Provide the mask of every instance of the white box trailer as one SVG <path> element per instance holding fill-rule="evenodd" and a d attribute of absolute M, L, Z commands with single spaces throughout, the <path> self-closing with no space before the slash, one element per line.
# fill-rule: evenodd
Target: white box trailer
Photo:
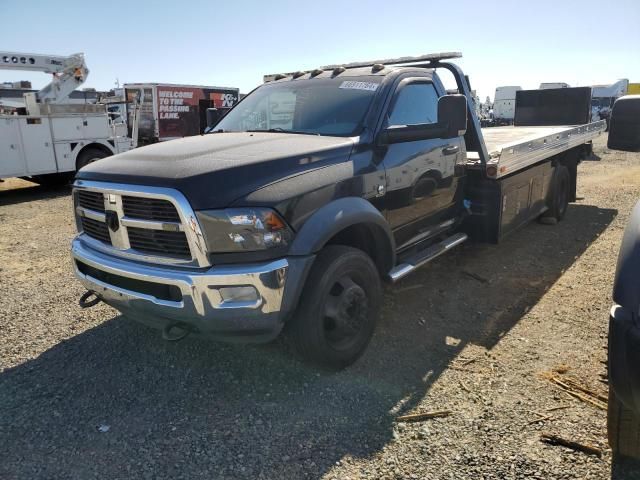
<path fill-rule="evenodd" d="M 523 89 L 519 86 L 501 86 L 496 88 L 494 99 L 494 103 L 493 112 L 496 123 L 501 124 L 512 124 L 515 116 L 515 108 L 516 92 Z"/>
<path fill-rule="evenodd" d="M 138 144 L 142 145 L 175 139 L 204 133 L 207 126 L 207 109 L 216 108 L 222 116 L 239 101 L 239 88 L 155 83 L 131 83 L 124 85 L 127 108 L 136 102 L 139 108 L 138 131 Z M 130 110 L 127 116 L 131 119 L 132 115 Z M 131 126 L 128 134 L 133 135 Z"/>

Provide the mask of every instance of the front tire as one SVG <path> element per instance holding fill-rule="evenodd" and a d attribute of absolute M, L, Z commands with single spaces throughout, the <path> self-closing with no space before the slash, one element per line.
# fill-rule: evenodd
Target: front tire
<path fill-rule="evenodd" d="M 303 359 L 331 370 L 343 369 L 356 361 L 363 353 L 370 341 L 376 324 L 382 302 L 382 291 L 379 273 L 371 258 L 360 250 L 346 246 L 332 245 L 324 248 L 318 255 L 313 265 L 302 294 L 298 310 L 287 326 L 289 337 L 294 348 Z"/>

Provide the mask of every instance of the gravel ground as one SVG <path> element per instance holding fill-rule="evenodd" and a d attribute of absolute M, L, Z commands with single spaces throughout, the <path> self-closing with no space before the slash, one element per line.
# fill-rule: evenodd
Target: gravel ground
<path fill-rule="evenodd" d="M 103 304 L 83 312 L 76 303 L 83 290 L 73 279 L 68 251 L 74 228 L 68 189 L 46 190 L 16 179 L 0 185 L 0 479 L 68 478 L 151 478 L 502 479 L 574 479 L 633 478 L 634 472 L 612 464 L 606 441 L 605 411 L 571 398 L 540 375 L 562 365 L 570 376 L 604 394 L 607 324 L 612 279 L 623 228 L 640 191 L 640 155 L 607 151 L 601 140 L 595 150 L 600 159 L 580 165 L 578 202 L 570 206 L 566 220 L 555 226 L 532 224 L 498 245 L 466 245 L 385 291 L 384 315 L 369 350 L 356 365 L 338 374 L 320 373 L 294 360 L 280 341 L 266 346 L 238 346 L 214 343 L 193 337 L 178 343 L 165 343 L 157 332 L 135 324 Z M 604 449 L 602 459 L 540 442 L 540 432 L 550 432 Z M 435 410 L 451 410 L 450 416 L 413 424 L 395 423 L 396 415 Z M 540 414 L 551 418 L 535 423 Z"/>

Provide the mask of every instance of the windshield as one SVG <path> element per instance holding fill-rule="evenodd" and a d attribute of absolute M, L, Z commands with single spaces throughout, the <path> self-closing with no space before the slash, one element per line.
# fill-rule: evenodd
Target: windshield
<path fill-rule="evenodd" d="M 381 77 L 359 77 L 357 81 L 340 79 L 317 79 L 283 82 L 263 85 L 248 96 L 235 108 L 230 111 L 214 128 L 215 131 L 264 131 L 287 132 L 334 136 L 349 136 L 357 134 L 362 127 L 362 123 L 381 80 Z"/>

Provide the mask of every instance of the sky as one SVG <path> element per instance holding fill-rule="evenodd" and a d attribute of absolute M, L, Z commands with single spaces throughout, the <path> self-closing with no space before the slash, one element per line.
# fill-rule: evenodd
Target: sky
<path fill-rule="evenodd" d="M 244 94 L 261 83 L 263 74 L 312 69 L 322 65 L 448 51 L 462 51 L 463 57 L 459 62 L 482 100 L 494 94 L 496 86 L 511 84 L 534 89 L 542 82 L 565 82 L 575 86 L 612 83 L 621 78 L 640 83 L 640 0 L 540 0 L 534 1 L 458 0 L 454 2 L 418 0 L 351 2 L 343 0 L 291 1 L 182 1 L 0 0 L 3 24 L 0 34 L 0 47 L 3 51 L 66 55 L 83 51 L 90 73 L 84 86 L 104 90 L 129 82 L 155 82 L 238 87 Z M 0 74 L 0 81 L 30 80 L 37 89 L 50 82 L 47 74 L 4 70 Z"/>

